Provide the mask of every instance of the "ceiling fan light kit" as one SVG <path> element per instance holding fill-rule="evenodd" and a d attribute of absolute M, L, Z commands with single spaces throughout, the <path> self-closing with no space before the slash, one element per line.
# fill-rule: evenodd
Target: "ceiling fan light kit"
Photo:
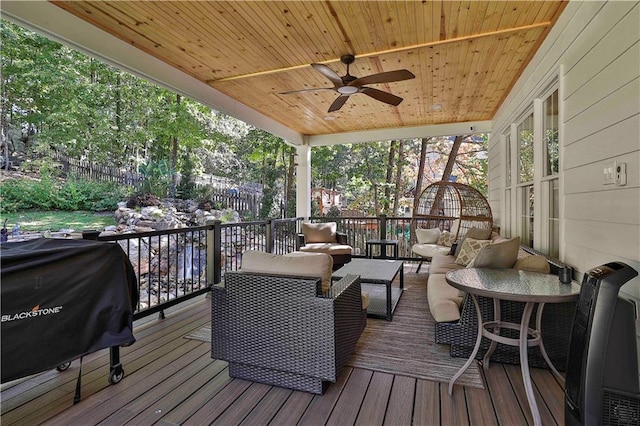
<path fill-rule="evenodd" d="M 405 69 L 374 74 L 360 78 L 350 75 L 349 70 L 349 66 L 356 60 L 353 54 L 344 55 L 340 58 L 341 62 L 346 65 L 346 74 L 343 76 L 338 75 L 334 70 L 323 64 L 317 63 L 312 63 L 311 66 L 334 84 L 334 87 L 304 89 L 284 92 L 279 94 L 287 94 L 302 93 L 331 90 L 337 92 L 339 95 L 329 108 L 328 112 L 333 112 L 339 110 L 346 102 L 350 95 L 361 93 L 379 101 L 390 105 L 397 106 L 402 102 L 402 98 L 385 91 L 366 86 L 370 84 L 379 84 L 407 80 L 415 78 L 414 74 Z"/>

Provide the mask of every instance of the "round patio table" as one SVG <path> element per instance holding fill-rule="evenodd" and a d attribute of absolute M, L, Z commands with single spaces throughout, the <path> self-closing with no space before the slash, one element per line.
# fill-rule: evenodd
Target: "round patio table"
<path fill-rule="evenodd" d="M 542 329 L 541 324 L 543 310 L 545 303 L 561 303 L 578 300 L 580 288 L 577 283 L 564 284 L 560 282 L 558 276 L 526 271 L 509 269 L 466 268 L 446 273 L 446 280 L 450 285 L 469 294 L 473 300 L 478 318 L 478 335 L 473 351 L 466 363 L 450 380 L 448 391 L 451 396 L 454 383 L 473 362 L 480 347 L 482 337 L 490 338 L 491 344 L 483 360 L 483 365 L 486 370 L 489 366 L 489 361 L 498 343 L 519 347 L 521 370 L 527 398 L 533 417 L 535 425 L 541 425 L 541 419 L 532 386 L 528 361 L 528 346 L 538 346 L 553 374 L 564 384 L 564 380 L 549 358 L 544 347 L 541 333 Z M 524 302 L 525 306 L 520 324 L 501 321 L 500 300 Z M 492 297 L 494 304 L 494 321 L 483 322 L 482 314 L 476 296 Z M 511 338 L 500 335 L 500 328 L 519 330 L 519 338 Z M 528 327 L 535 305 L 539 305 L 537 311 L 535 329 Z"/>

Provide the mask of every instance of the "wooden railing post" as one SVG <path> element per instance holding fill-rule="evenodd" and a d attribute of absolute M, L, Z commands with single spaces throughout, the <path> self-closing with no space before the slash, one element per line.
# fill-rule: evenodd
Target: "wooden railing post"
<path fill-rule="evenodd" d="M 275 230 L 275 223 L 273 219 L 267 219 L 267 222 L 265 227 L 266 235 L 266 251 L 269 253 L 273 253 L 274 246 Z"/>
<path fill-rule="evenodd" d="M 382 241 L 383 240 L 387 239 L 387 229 L 386 231 L 387 225 L 387 218 L 386 214 L 381 214 L 379 217 L 380 224 L 379 233 L 379 237 Z"/>
<path fill-rule="evenodd" d="M 222 269 L 221 258 L 222 253 L 221 246 L 221 221 L 217 220 L 212 221 L 208 221 L 206 225 L 210 226 L 207 232 L 207 285 L 214 285 L 221 282 Z"/>

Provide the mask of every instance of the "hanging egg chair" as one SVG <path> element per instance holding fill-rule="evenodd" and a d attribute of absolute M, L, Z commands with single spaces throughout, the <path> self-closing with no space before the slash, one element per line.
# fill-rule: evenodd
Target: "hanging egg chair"
<path fill-rule="evenodd" d="M 413 214 L 418 228 L 439 228 L 443 231 L 448 231 L 454 234 L 456 240 L 462 238 L 468 229 L 475 228 L 492 229 L 493 223 L 491 208 L 485 197 L 477 190 L 470 186 L 455 182 L 438 181 L 426 187 L 420 195 L 417 207 Z"/>

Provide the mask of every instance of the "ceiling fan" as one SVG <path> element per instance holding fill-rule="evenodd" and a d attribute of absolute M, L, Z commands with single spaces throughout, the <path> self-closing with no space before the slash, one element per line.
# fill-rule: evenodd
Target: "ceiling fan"
<path fill-rule="evenodd" d="M 282 92 L 279 94 L 290 94 L 311 92 L 332 90 L 338 93 L 339 97 L 330 105 L 328 112 L 333 112 L 339 110 L 346 102 L 350 95 L 361 93 L 369 96 L 379 101 L 395 106 L 399 105 L 403 98 L 365 85 L 401 81 L 415 78 L 414 74 L 405 69 L 379 73 L 359 78 L 349 74 L 349 67 L 355 60 L 354 55 L 349 54 L 341 56 L 340 61 L 345 64 L 347 68 L 346 75 L 341 77 L 333 70 L 324 64 L 316 63 L 310 65 L 334 84 L 334 87 L 305 89 Z"/>

